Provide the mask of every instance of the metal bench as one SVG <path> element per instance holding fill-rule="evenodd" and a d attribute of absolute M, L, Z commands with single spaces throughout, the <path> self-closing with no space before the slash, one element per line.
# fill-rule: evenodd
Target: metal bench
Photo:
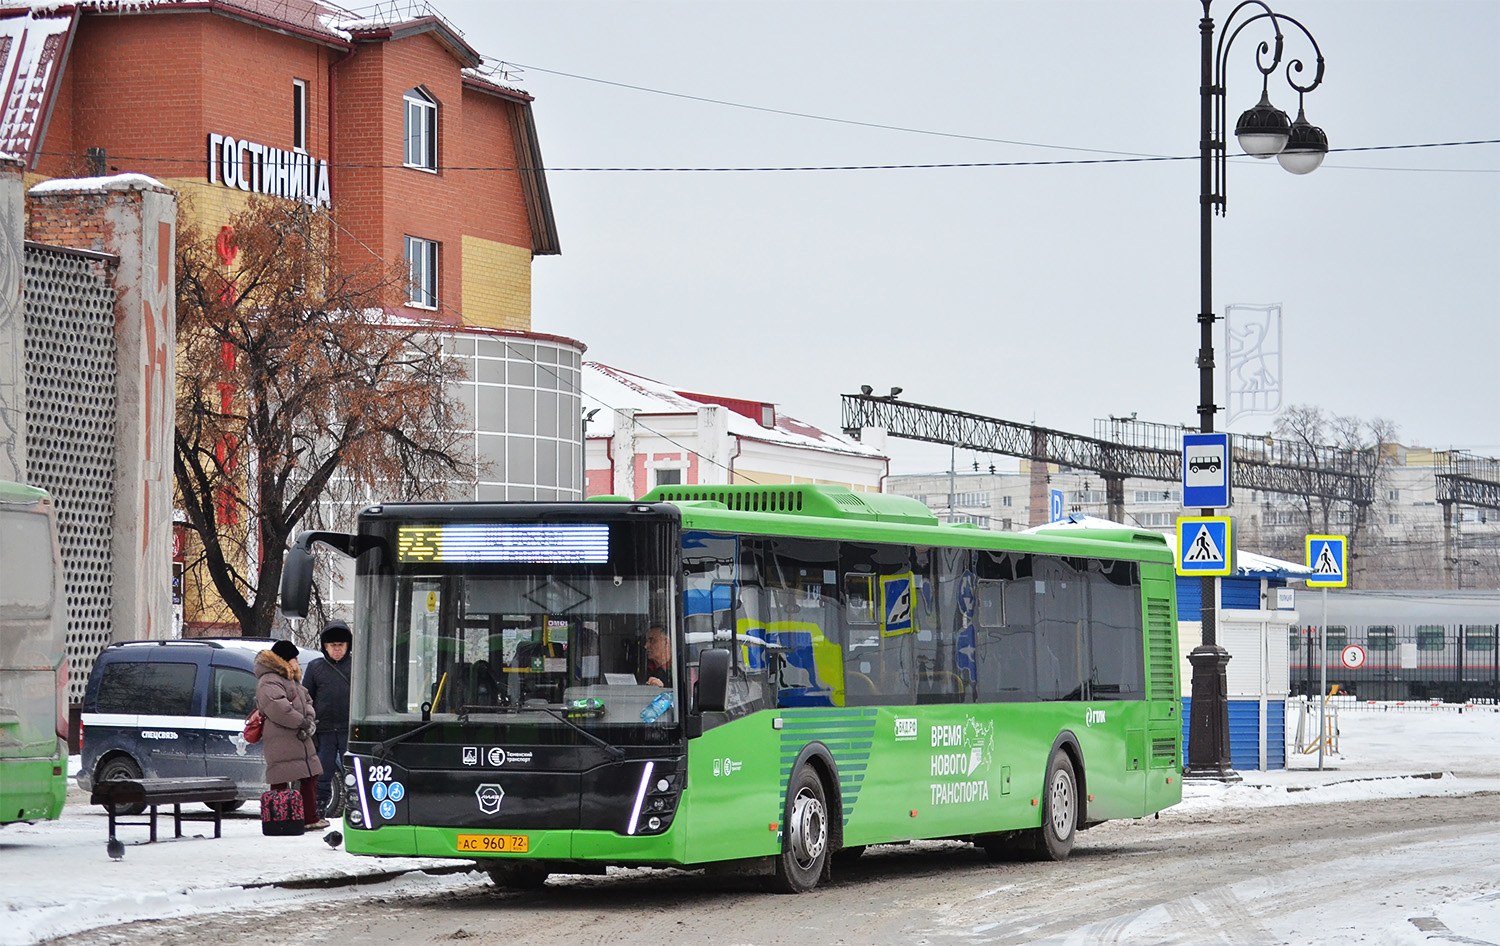
<path fill-rule="evenodd" d="M 105 806 L 109 819 L 109 841 L 115 842 L 117 825 L 150 825 L 149 843 L 157 841 L 157 822 L 158 806 L 173 805 L 174 837 L 182 838 L 182 820 L 199 821 L 213 820 L 214 838 L 221 838 L 222 811 L 213 804 L 237 801 L 238 790 L 233 780 L 226 777 L 187 777 L 183 778 L 151 778 L 110 780 L 97 783 L 93 786 L 90 803 Z M 149 807 L 149 817 L 138 820 L 126 820 L 115 813 L 119 807 L 144 804 Z M 183 815 L 181 806 L 186 803 L 210 803 L 211 813 Z"/>

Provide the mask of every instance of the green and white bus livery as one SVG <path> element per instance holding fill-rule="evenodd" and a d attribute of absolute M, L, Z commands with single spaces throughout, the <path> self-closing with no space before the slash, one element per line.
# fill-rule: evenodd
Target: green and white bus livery
<path fill-rule="evenodd" d="M 55 507 L 45 490 L 0 480 L 0 825 L 58 818 L 63 808 L 67 784 L 68 664 L 66 656 L 67 605 Z"/>
<path fill-rule="evenodd" d="M 315 543 L 355 558 L 355 660 L 345 806 L 347 850 L 365 855 L 472 858 L 503 885 L 536 885 L 552 873 L 601 873 L 607 865 L 692 866 L 763 875 L 774 889 L 800 893 L 828 877 L 835 855 L 855 856 L 867 845 L 919 839 L 967 838 L 997 857 L 1065 858 L 1079 828 L 1160 811 L 1181 799 L 1175 588 L 1171 555 L 1161 535 L 1127 529 L 1002 533 L 942 524 L 916 500 L 827 486 L 670 486 L 641 498 L 569 503 L 381 504 L 360 512 L 357 533 L 304 532 L 288 552 L 281 607 L 291 617 L 307 613 Z"/>

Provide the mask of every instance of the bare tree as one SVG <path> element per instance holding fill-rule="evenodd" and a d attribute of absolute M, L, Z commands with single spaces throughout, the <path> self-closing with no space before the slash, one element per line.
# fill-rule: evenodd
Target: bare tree
<path fill-rule="evenodd" d="M 1354 572 L 1370 534 L 1369 517 L 1373 500 L 1381 494 L 1385 466 L 1383 448 L 1395 443 L 1398 429 L 1394 422 L 1381 418 L 1365 420 L 1356 416 L 1326 413 L 1322 408 L 1310 405 L 1291 405 L 1278 416 L 1275 431 L 1278 437 L 1296 444 L 1310 457 L 1322 458 L 1314 466 L 1324 470 L 1341 469 L 1368 483 L 1369 501 L 1334 500 L 1328 497 L 1329 489 L 1317 481 L 1320 473 L 1306 473 L 1303 491 L 1286 499 L 1299 513 L 1301 533 L 1281 532 L 1274 541 L 1283 555 L 1301 557 L 1303 533 L 1337 533 L 1349 535 L 1353 557 L 1349 569 Z"/>
<path fill-rule="evenodd" d="M 223 231 L 213 235 L 190 223 L 180 228 L 177 255 L 178 378 L 174 460 L 177 500 L 202 548 L 192 565 L 205 572 L 220 601 L 246 636 L 265 636 L 273 625 L 285 546 L 319 504 L 346 505 L 373 493 L 413 498 L 444 496 L 455 482 L 473 481 L 472 460 L 465 467 L 459 450 L 466 437 L 449 390 L 463 376 L 460 362 L 445 356 L 430 326 L 392 318 L 385 313 L 405 299 L 407 275 L 403 269 L 345 271 L 338 266 L 332 217 L 285 201 L 254 199 Z"/>

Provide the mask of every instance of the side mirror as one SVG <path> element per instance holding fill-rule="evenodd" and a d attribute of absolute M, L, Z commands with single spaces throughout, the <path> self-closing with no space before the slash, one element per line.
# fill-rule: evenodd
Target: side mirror
<path fill-rule="evenodd" d="M 311 548 L 314 542 L 321 542 L 350 558 L 356 557 L 363 548 L 371 546 L 372 540 L 352 534 L 322 531 L 304 531 L 298 535 L 285 555 L 280 591 L 281 613 L 288 618 L 305 618 L 308 612 L 314 573 L 314 564 Z"/>
<path fill-rule="evenodd" d="M 311 551 L 299 544 L 292 545 L 286 553 L 280 589 L 280 608 L 283 615 L 289 618 L 306 618 L 309 609 L 314 563 Z"/>
<path fill-rule="evenodd" d="M 729 650 L 715 648 L 702 651 L 699 656 L 698 691 L 698 708 L 700 712 L 724 712 L 727 706 L 729 677 L 731 668 L 732 655 Z"/>

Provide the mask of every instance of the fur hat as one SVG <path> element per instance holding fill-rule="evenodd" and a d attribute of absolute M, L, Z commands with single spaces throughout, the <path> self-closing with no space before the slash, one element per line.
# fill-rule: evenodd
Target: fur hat
<path fill-rule="evenodd" d="M 321 633 L 321 643 L 325 645 L 332 643 L 340 642 L 348 644 L 352 643 L 352 633 L 348 625 L 340 620 L 330 620 Z"/>
<path fill-rule="evenodd" d="M 283 660 L 289 661 L 300 658 L 300 652 L 297 646 L 291 640 L 279 640 L 270 647 L 272 653 Z"/>

